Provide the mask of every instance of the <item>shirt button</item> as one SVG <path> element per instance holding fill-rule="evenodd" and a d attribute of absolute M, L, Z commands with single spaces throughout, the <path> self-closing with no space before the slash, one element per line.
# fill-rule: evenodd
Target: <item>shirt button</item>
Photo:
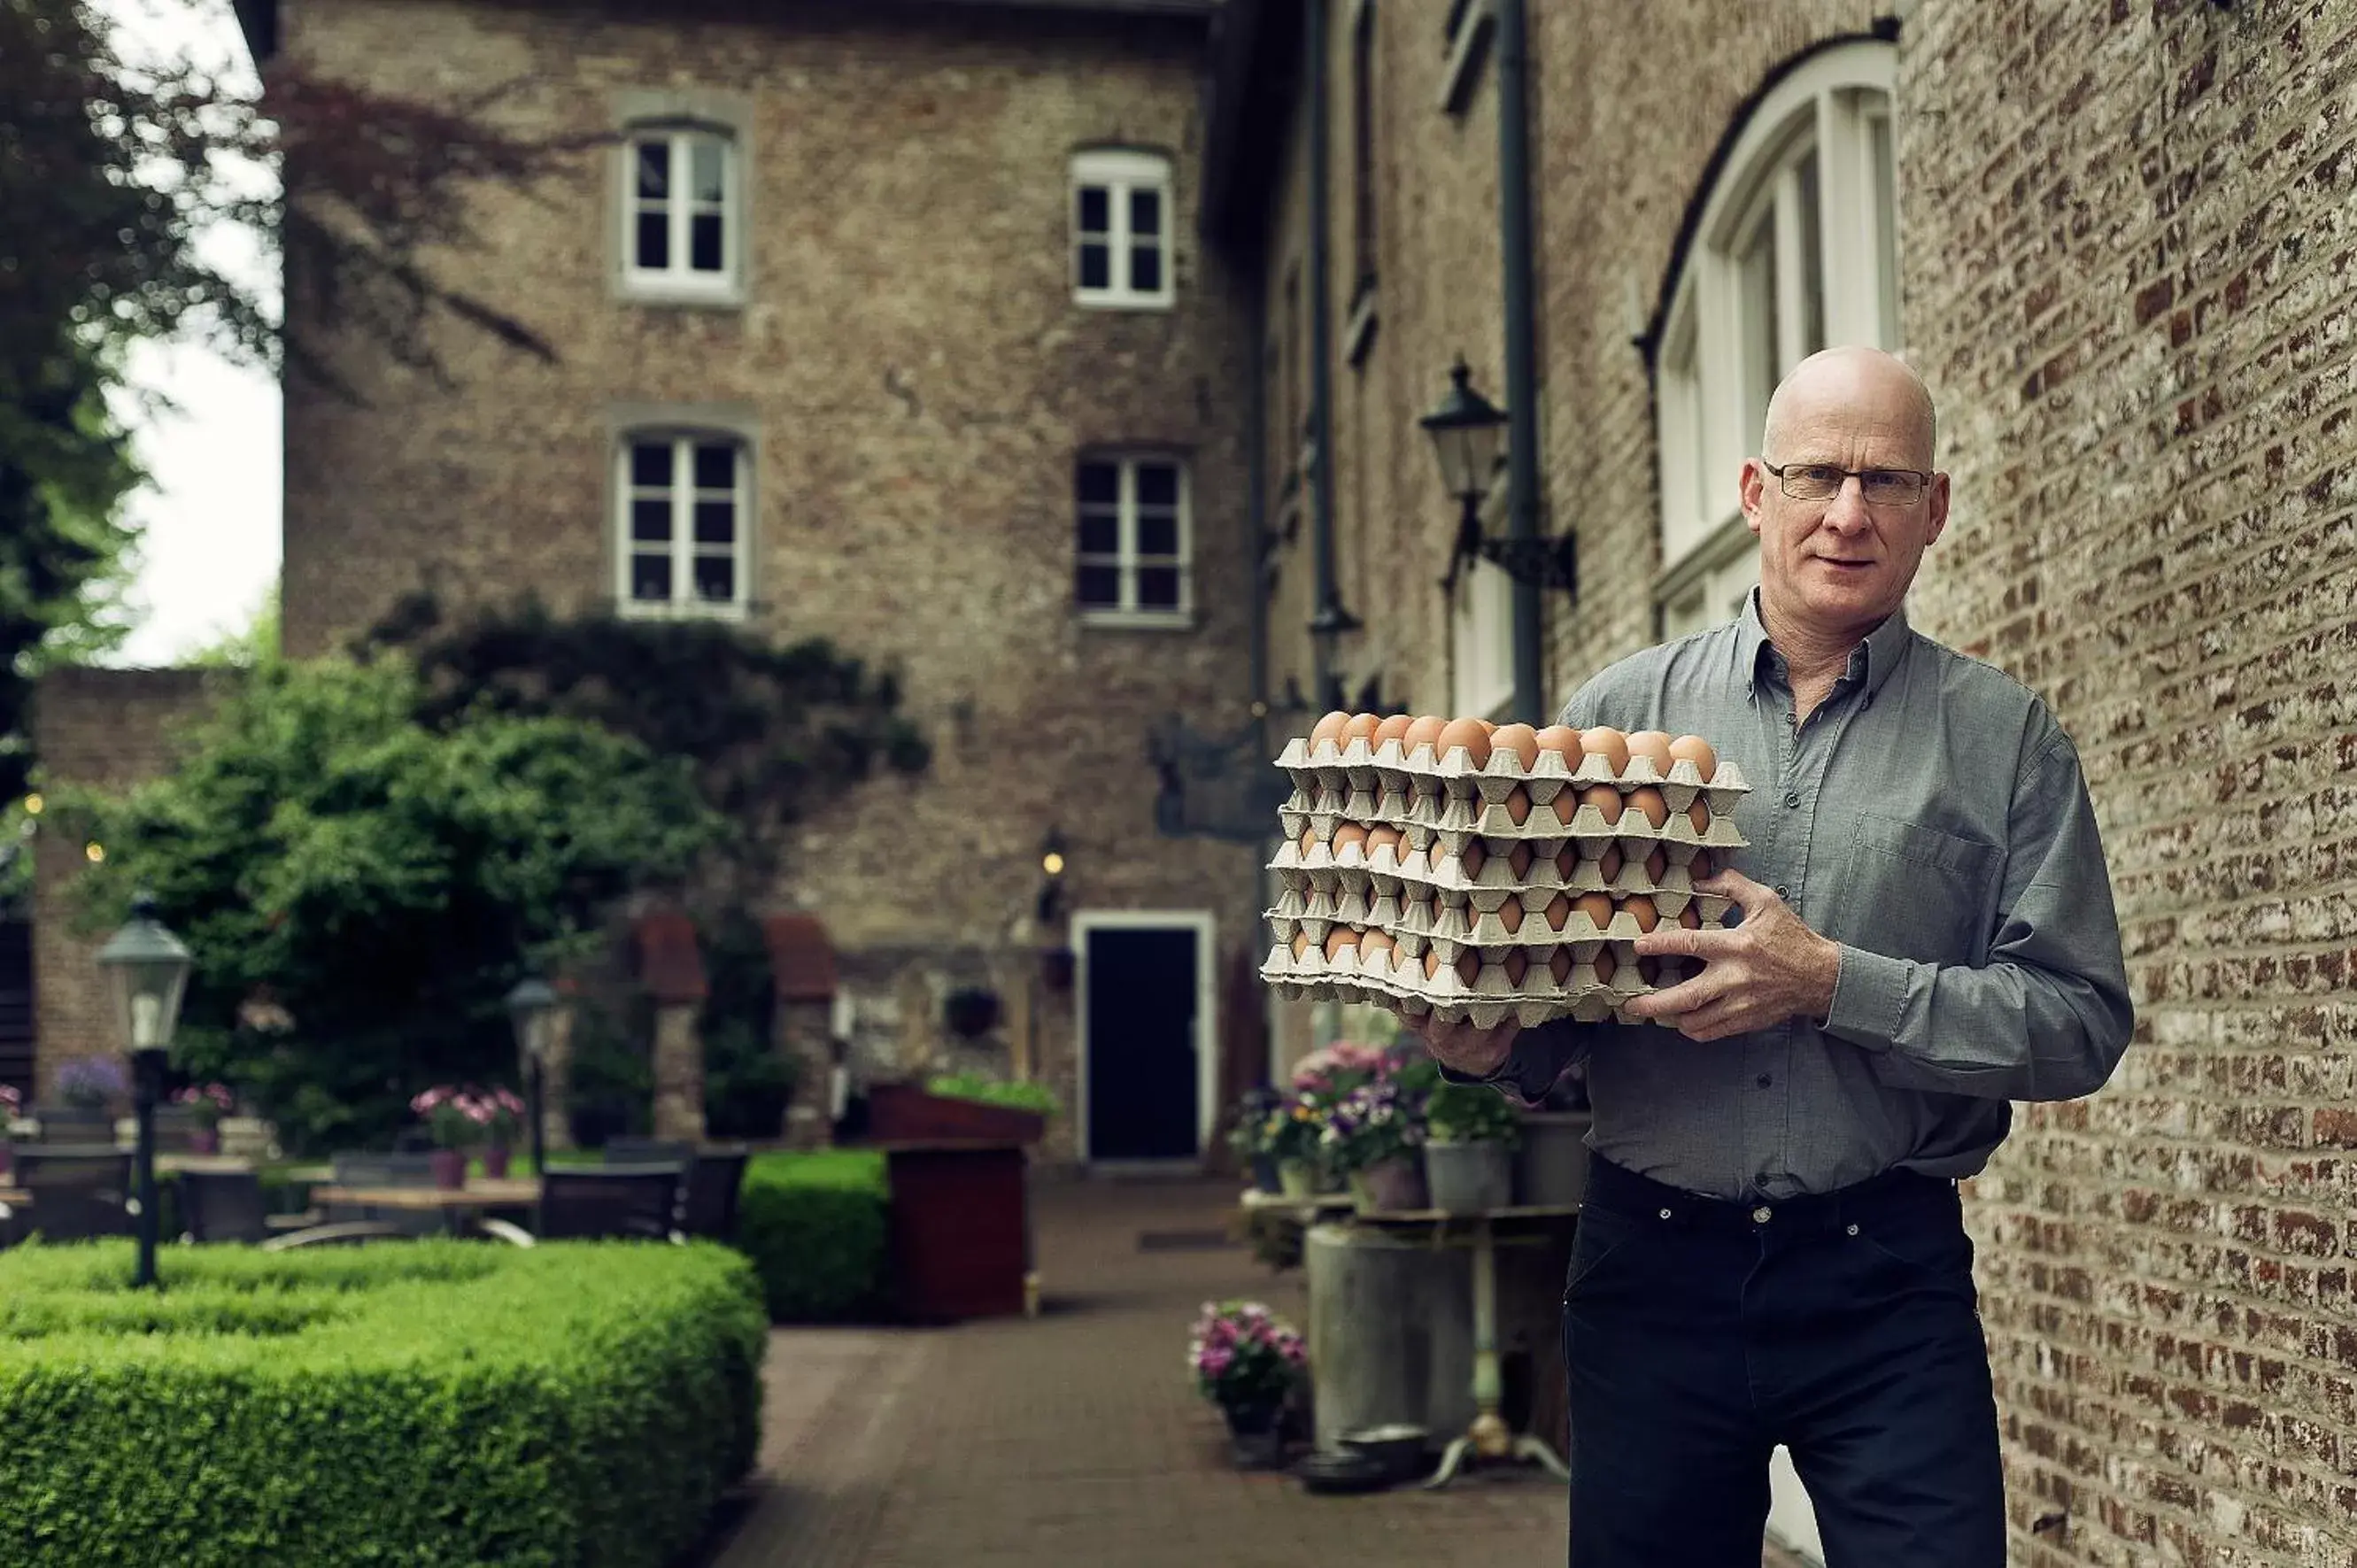
<path fill-rule="evenodd" d="M 1801 795 L 1796 791 L 1787 791 L 1783 798 L 1783 803 L 1788 808 L 1798 808 L 1801 803 Z"/>
<path fill-rule="evenodd" d="M 1774 886 L 1774 892 L 1779 898 L 1789 901 L 1791 895 L 1787 885 L 1779 884 Z"/>
<path fill-rule="evenodd" d="M 1755 1223 L 1763 1224 L 1768 1223 L 1772 1217 L 1772 1211 L 1770 1207 L 1763 1205 L 1754 1208 L 1751 1213 L 1751 1217 Z"/>
<path fill-rule="evenodd" d="M 1758 1076 L 1756 1081 L 1757 1087 L 1764 1090 L 1771 1087 L 1772 1081 L 1771 1075 L 1764 1073 Z"/>

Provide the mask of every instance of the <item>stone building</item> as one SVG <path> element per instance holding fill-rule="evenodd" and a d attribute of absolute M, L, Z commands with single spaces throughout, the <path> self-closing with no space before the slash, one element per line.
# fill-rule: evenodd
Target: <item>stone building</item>
<path fill-rule="evenodd" d="M 437 104 L 500 91 L 486 114 L 522 134 L 605 136 L 569 181 L 474 193 L 482 249 L 446 262 L 561 349 L 549 365 L 454 328 L 438 339 L 457 385 L 445 389 L 354 337 L 336 355 L 361 404 L 288 387 L 283 601 L 288 654 L 330 651 L 421 585 L 457 608 L 533 590 L 554 607 L 730 619 L 787 638 L 818 637 L 901 678 L 905 706 L 935 746 L 929 773 L 877 782 L 808 826 L 775 898 L 783 940 L 829 950 L 788 958 L 840 992 L 818 1015 L 853 1036 L 856 1061 L 878 1077 L 970 1063 L 1037 1077 L 1065 1101 L 1052 1152 L 1099 1161 L 1193 1155 L 1208 1143 L 1220 1094 L 1223 982 L 1257 941 L 1257 877 L 1251 846 L 1159 832 L 1149 739 L 1174 717 L 1203 735 L 1248 723 L 1252 551 L 1246 534 L 1243 317 L 1232 274 L 1197 242 L 1206 3 L 637 4 L 620 0 L 288 0 L 239 5 L 258 57 Z M 997 1022 L 978 1043 L 952 1038 L 945 1001 L 971 986 L 996 992 Z M 47 700 L 48 721 L 70 731 L 74 692 Z"/>
<path fill-rule="evenodd" d="M 2357 1344 L 2350 1284 L 2357 1176 L 2357 1007 L 2350 1003 L 2352 658 L 2352 5 L 2261 0 L 1770 0 L 1608 6 L 1528 0 L 1232 0 L 1213 84 L 1211 239 L 1243 275 L 1257 271 L 1270 446 L 1270 675 L 1279 717 L 1299 729 L 1332 699 L 1414 710 L 1550 716 L 1587 672 L 1641 645 L 1727 617 L 1757 574 L 1733 483 L 1778 375 L 1814 346 L 1867 341 L 1905 351 L 1937 397 L 1955 510 L 1911 597 L 1917 625 L 2040 690 L 2080 743 L 2113 868 L 2140 1018 L 2135 1046 L 2108 1090 L 2083 1102 L 2029 1106 L 1969 1201 L 2006 1439 L 2017 1563 L 2309 1564 L 2357 1562 Z M 1523 483 L 1507 464 L 1485 505 L 1487 532 L 1570 539 L 1577 585 L 1522 588 L 1488 565 L 1448 575 L 1458 514 L 1417 425 L 1462 354 L 1477 391 L 1527 419 Z M 1776 1524 L 1805 1545 L 1812 1527 L 1789 1470 L 1778 1481 Z M 1279 1054 L 1345 1020 L 1280 1016 Z"/>

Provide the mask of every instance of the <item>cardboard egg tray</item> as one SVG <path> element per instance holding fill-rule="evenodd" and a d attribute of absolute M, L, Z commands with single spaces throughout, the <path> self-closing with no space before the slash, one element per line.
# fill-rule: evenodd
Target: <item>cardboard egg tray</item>
<path fill-rule="evenodd" d="M 1654 989 L 1641 979 L 1635 952 L 1625 943 L 1596 943 L 1591 950 L 1557 964 L 1555 953 L 1533 950 L 1520 984 L 1515 984 L 1504 958 L 1485 953 L 1469 984 L 1452 961 L 1428 967 L 1424 958 L 1407 956 L 1404 949 L 1369 953 L 1351 944 L 1330 958 L 1315 943 L 1297 956 L 1289 940 L 1274 945 L 1262 969 L 1264 978 L 1286 999 L 1383 1001 L 1415 1017 L 1431 1014 L 1488 1028 L 1511 1015 L 1526 1027 L 1567 1015 L 1583 1022 L 1639 1022 L 1625 1011 L 1628 1002 Z M 1675 960 L 1658 960 L 1664 985 L 1684 977 Z M 1609 947 L 1614 958 L 1609 976 L 1600 972 L 1598 951 Z M 1556 950 L 1569 956 L 1579 943 Z"/>
<path fill-rule="evenodd" d="M 1300 812 L 1329 811 L 1363 822 L 1463 809 L 1482 817 L 1489 808 L 1501 807 L 1519 785 L 1534 808 L 1552 805 L 1559 793 L 1602 782 L 1627 790 L 1648 785 L 1660 789 L 1674 818 L 1685 812 L 1698 796 L 1708 800 L 1713 816 L 1727 816 L 1749 787 L 1732 759 L 1720 758 L 1715 777 L 1705 780 L 1692 762 L 1678 759 L 1665 776 L 1646 757 L 1632 757 L 1617 775 L 1601 757 L 1585 756 L 1577 768 L 1567 768 L 1561 753 L 1543 749 L 1527 770 L 1512 747 L 1497 747 L 1478 768 L 1464 746 L 1437 757 L 1428 743 L 1406 753 L 1396 739 L 1372 747 L 1361 737 L 1340 746 L 1329 738 L 1312 748 L 1305 738 L 1292 739 L 1275 761 L 1292 779 L 1296 791 L 1283 811 Z"/>

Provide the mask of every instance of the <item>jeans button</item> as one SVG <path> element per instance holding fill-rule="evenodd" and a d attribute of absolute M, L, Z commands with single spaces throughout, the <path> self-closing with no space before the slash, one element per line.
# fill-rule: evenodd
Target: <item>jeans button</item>
<path fill-rule="evenodd" d="M 1669 1220 L 1674 1217 L 1671 1209 L 1665 1208 L 1659 1210 L 1658 1217 L 1663 1220 Z"/>
<path fill-rule="evenodd" d="M 1770 1221 L 1772 1217 L 1772 1210 L 1769 1206 L 1761 1205 L 1752 1210 L 1751 1217 L 1755 1223 L 1764 1224 Z"/>

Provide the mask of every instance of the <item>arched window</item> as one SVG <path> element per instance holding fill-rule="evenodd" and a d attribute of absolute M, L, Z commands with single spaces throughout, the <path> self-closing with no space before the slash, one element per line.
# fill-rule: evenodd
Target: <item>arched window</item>
<path fill-rule="evenodd" d="M 750 600 L 748 542 L 752 528 L 750 453 L 738 435 L 719 431 L 656 427 L 630 430 L 618 442 L 617 603 L 624 615 L 742 617 Z"/>
<path fill-rule="evenodd" d="M 1882 41 L 1854 41 L 1825 49 L 1803 61 L 1763 96 L 1738 134 L 1704 204 L 1665 316 L 1657 381 L 1663 575 L 1657 595 L 1662 634 L 1670 639 L 1733 618 L 1758 577 L 1757 546 L 1740 518 L 1736 480 L 1743 458 L 1757 454 L 1767 403 L 1775 384 L 1805 355 L 1835 344 L 1900 347 L 1891 102 L 1896 50 Z"/>

